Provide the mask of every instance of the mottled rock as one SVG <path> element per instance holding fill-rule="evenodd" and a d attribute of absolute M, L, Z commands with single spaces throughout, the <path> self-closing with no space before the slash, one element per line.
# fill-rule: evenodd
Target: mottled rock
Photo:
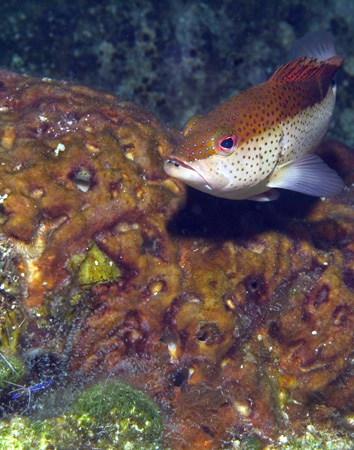
<path fill-rule="evenodd" d="M 221 200 L 190 190 L 187 197 L 181 183 L 164 175 L 162 162 L 180 139 L 180 134 L 162 126 L 145 111 L 104 93 L 84 87 L 48 80 L 37 80 L 0 71 L 0 188 L 1 208 L 0 227 L 2 260 L 10 275 L 2 275 L 5 284 L 2 294 L 5 311 L 21 307 L 15 323 L 21 324 L 16 350 L 26 362 L 34 352 L 47 352 L 59 366 L 51 371 L 60 377 L 60 383 L 80 386 L 86 382 L 118 378 L 150 394 L 163 414 L 165 441 L 173 450 L 278 447 L 306 435 L 310 422 L 322 434 L 349 433 L 352 427 L 354 384 L 353 372 L 354 312 L 354 196 L 351 187 L 334 199 L 320 200 L 284 191 L 278 201 L 267 204 Z M 345 177 L 348 187 L 354 180 L 354 158 L 350 149 L 332 141 L 321 148 L 322 156 Z M 41 376 L 38 364 L 26 376 Z M 66 367 L 65 377 L 59 374 Z"/>

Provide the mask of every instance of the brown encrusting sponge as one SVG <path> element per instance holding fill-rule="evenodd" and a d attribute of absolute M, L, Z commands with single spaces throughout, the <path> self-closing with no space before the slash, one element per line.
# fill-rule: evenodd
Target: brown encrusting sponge
<path fill-rule="evenodd" d="M 350 433 L 354 417 L 352 359 L 354 336 L 354 194 L 349 188 L 334 200 L 315 200 L 287 193 L 271 204 L 257 205 L 246 202 L 230 202 L 192 192 L 187 200 L 183 184 L 165 174 L 162 163 L 180 141 L 180 134 L 160 125 L 148 112 L 100 91 L 63 82 L 35 79 L 0 71 L 0 192 L 1 312 L 15 304 L 21 311 L 11 324 L 18 323 L 17 354 L 40 348 L 68 361 L 70 382 L 119 378 L 148 393 L 160 407 L 164 419 L 166 443 L 175 450 L 277 447 L 305 433 L 307 425 Z M 331 142 L 322 147 L 322 157 L 346 177 L 347 184 L 354 182 L 354 157 L 345 146 Z M 2 335 L 7 323 L 2 322 Z"/>
<path fill-rule="evenodd" d="M 23 269 L 26 280 L 26 306 L 40 306 L 49 291 L 71 281 L 67 263 L 74 255 L 86 253 L 89 240 L 108 229 L 113 230 L 123 222 L 150 221 L 148 217 L 151 213 L 155 221 L 159 222 L 159 215 L 165 222 L 176 210 L 178 201 L 176 194 L 184 192 L 181 183 L 167 179 L 159 160 L 172 150 L 173 141 L 171 133 L 163 128 L 144 110 L 134 105 L 120 101 L 108 94 L 87 88 L 47 79 L 39 80 L 4 72 L 0 73 L 0 132 L 1 154 L 0 177 L 2 211 L 5 219 L 1 232 L 10 238 L 17 252 L 24 256 Z"/>

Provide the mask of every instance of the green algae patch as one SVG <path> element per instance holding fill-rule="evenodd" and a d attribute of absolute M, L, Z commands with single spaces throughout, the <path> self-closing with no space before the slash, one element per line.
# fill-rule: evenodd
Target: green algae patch
<path fill-rule="evenodd" d="M 22 327 L 25 321 L 25 315 L 23 309 L 21 294 L 21 285 L 20 281 L 21 277 L 17 266 L 17 262 L 11 245 L 0 235 L 0 321 L 0 337 L 1 351 L 12 354 L 16 353 L 16 347 L 21 330 L 26 327 Z"/>
<path fill-rule="evenodd" d="M 78 285 L 83 286 L 90 285 L 99 283 L 112 282 L 116 281 L 121 276 L 120 271 L 112 259 L 108 257 L 105 253 L 101 251 L 95 243 L 91 241 L 89 249 L 86 255 L 74 255 L 69 263 L 68 268 L 74 270 L 78 267 L 77 275 Z"/>
<path fill-rule="evenodd" d="M 23 363 L 17 358 L 13 356 L 4 356 L 1 352 L 0 359 L 0 390 L 4 388 L 8 383 L 18 384 L 24 375 L 25 373 L 25 367 Z"/>
<path fill-rule="evenodd" d="M 27 417 L 14 417 L 8 422 L 0 422 L 0 450 L 22 450 L 55 448 L 57 450 L 81 449 L 130 450 L 165 450 L 161 440 L 162 428 L 162 420 L 158 409 L 154 402 L 145 394 L 124 383 L 117 381 L 106 383 L 100 383 L 82 392 L 75 401 L 69 412 L 59 417 L 53 417 L 42 420 L 32 420 Z"/>
<path fill-rule="evenodd" d="M 354 446 L 353 447 L 354 442 L 349 433 L 345 434 L 339 430 L 329 429 L 316 430 L 314 426 L 308 425 L 306 433 L 304 435 L 297 438 L 289 438 L 284 435 L 279 436 L 277 444 L 272 444 L 264 446 L 257 438 L 250 437 L 245 437 L 240 440 L 233 441 L 232 450 L 259 450 L 263 449 L 268 450 L 353 450 Z"/>
<path fill-rule="evenodd" d="M 293 440 L 290 440 L 282 445 L 275 447 L 270 447 L 269 450 L 335 450 L 352 450 L 354 443 L 353 438 L 348 434 L 343 433 L 339 430 L 331 429 L 325 430 L 327 429 L 317 430 L 314 426 L 310 425 L 307 428 L 307 432 L 302 436 Z"/>
<path fill-rule="evenodd" d="M 98 384 L 87 390 L 82 393 L 74 405 L 73 411 L 80 417 L 90 417 L 91 420 L 105 422 L 105 433 L 115 436 L 124 435 L 127 441 L 138 441 L 140 445 L 147 441 L 152 442 L 160 438 L 162 431 L 162 423 L 159 411 L 153 401 L 145 394 L 122 382 L 106 383 Z M 112 417 L 116 417 L 117 421 L 112 423 Z M 136 446 L 137 449 L 142 447 Z M 85 426 L 81 423 L 81 427 Z"/>
<path fill-rule="evenodd" d="M 260 441 L 256 438 L 250 436 L 246 436 L 240 440 L 233 441 L 232 445 L 233 443 L 232 449 L 235 450 L 260 450 L 264 447 Z M 220 450 L 222 449 L 217 449 Z"/>

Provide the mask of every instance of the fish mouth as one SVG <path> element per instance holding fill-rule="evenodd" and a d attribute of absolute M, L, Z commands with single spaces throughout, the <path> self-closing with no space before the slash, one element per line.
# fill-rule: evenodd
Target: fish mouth
<path fill-rule="evenodd" d="M 164 163 L 164 169 L 167 174 L 176 178 L 180 179 L 188 184 L 197 186 L 197 184 L 200 189 L 200 185 L 204 185 L 207 191 L 212 189 L 209 184 L 203 176 L 196 170 L 188 164 L 184 162 L 177 158 L 171 157 Z"/>
<path fill-rule="evenodd" d="M 173 164 L 176 168 L 180 167 L 180 166 L 188 169 L 193 170 L 189 165 L 178 159 L 173 157 L 170 157 L 165 163 L 165 165 L 171 163 L 169 164 Z"/>

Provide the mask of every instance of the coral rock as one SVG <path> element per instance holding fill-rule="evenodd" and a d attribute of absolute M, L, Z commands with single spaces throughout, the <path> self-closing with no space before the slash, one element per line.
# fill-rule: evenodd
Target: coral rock
<path fill-rule="evenodd" d="M 277 445 L 305 434 L 309 422 L 322 429 L 350 429 L 354 383 L 352 372 L 352 353 L 354 338 L 354 246 L 354 194 L 350 188 L 334 199 L 319 200 L 284 191 L 279 201 L 266 204 L 221 200 L 190 190 L 187 198 L 183 184 L 163 174 L 163 161 L 181 137 L 165 127 L 140 108 L 93 89 L 47 80 L 38 80 L 0 72 L 0 143 L 1 252 L 8 252 L 11 270 L 19 276 L 3 292 L 7 304 L 21 301 L 25 317 L 17 350 L 23 354 L 38 346 L 68 360 L 70 382 L 117 377 L 148 393 L 158 403 L 164 418 L 166 440 L 173 449 L 217 449 L 243 446 Z M 320 148 L 323 158 L 345 176 L 348 185 L 354 181 L 354 159 L 349 148 L 331 141 Z"/>

